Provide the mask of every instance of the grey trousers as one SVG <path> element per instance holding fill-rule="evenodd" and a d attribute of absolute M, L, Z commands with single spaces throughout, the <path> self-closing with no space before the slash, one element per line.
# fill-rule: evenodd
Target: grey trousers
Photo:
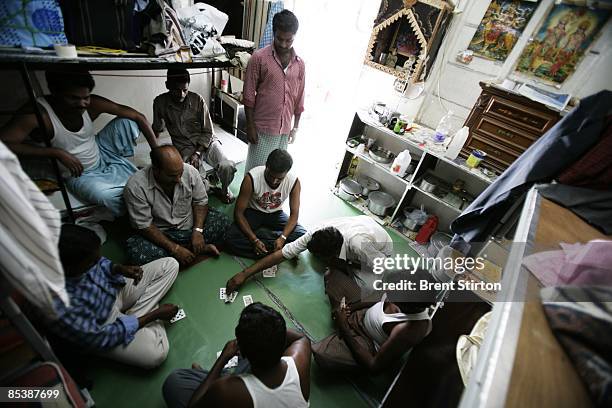
<path fill-rule="evenodd" d="M 235 163 L 227 158 L 224 153 L 220 141 L 215 139 L 211 143 L 202 158 L 203 161 L 205 161 L 215 169 L 221 183 L 221 187 L 225 192 L 233 180 L 236 171 L 236 167 Z M 200 165 L 200 170 L 202 178 L 206 178 L 204 167 Z"/>
<path fill-rule="evenodd" d="M 178 274 L 179 264 L 174 258 L 167 257 L 142 265 L 143 273 L 142 280 L 135 286 L 133 280 L 126 278 L 126 284 L 119 293 L 106 323 L 114 322 L 120 315 L 132 315 L 140 317 L 151 311 L 158 306 L 159 302 L 171 287 Z M 140 329 L 136 332 L 135 337 L 129 344 L 117 346 L 108 351 L 99 352 L 103 356 L 127 364 L 147 369 L 157 367 L 166 359 L 169 349 L 169 344 L 163 322 L 155 321 Z"/>
<path fill-rule="evenodd" d="M 176 369 L 167 377 L 162 387 L 162 391 L 164 399 L 168 408 L 186 408 L 192 396 L 195 391 L 205 380 L 209 372 L 202 369 Z M 224 369 L 221 375 L 236 375 L 250 372 L 250 365 L 247 359 L 240 359 L 237 367 L 228 370 Z"/>

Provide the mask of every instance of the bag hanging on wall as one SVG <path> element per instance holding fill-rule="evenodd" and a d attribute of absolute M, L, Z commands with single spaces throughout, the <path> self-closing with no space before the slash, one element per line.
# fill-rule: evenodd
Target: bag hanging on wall
<path fill-rule="evenodd" d="M 66 44 L 67 40 L 64 31 L 64 21 L 61 10 L 56 0 L 33 0 L 26 2 L 19 0 L 1 0 L 0 5 L 0 45 L 6 46 L 41 47 L 50 47 L 54 44 Z"/>
<path fill-rule="evenodd" d="M 131 50 L 135 48 L 133 37 L 134 11 L 134 0 L 60 0 L 60 6 L 65 17 L 66 34 L 70 43 L 77 45 L 99 46 L 117 49 Z"/>
<path fill-rule="evenodd" d="M 178 9 L 176 12 L 183 28 L 184 37 L 191 48 L 193 54 L 208 57 L 224 54 L 225 50 L 216 39 L 221 35 L 229 19 L 228 15 L 220 11 L 214 7 L 204 3 L 198 3 L 193 6 Z"/>

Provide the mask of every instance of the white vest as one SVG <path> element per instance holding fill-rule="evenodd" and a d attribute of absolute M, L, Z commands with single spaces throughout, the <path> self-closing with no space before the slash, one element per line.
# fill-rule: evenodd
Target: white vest
<path fill-rule="evenodd" d="M 54 136 L 50 143 L 54 147 L 62 149 L 72 154 L 80 161 L 83 166 L 84 170 L 86 170 L 97 165 L 100 156 L 98 146 L 96 142 L 92 121 L 87 111 L 82 114 L 83 121 L 83 125 L 81 129 L 76 132 L 67 130 L 44 97 L 38 97 L 37 102 L 45 108 L 52 124 Z"/>
<path fill-rule="evenodd" d="M 253 193 L 249 200 L 249 207 L 256 210 L 267 213 L 273 213 L 281 210 L 284 202 L 289 196 L 298 177 L 289 172 L 280 184 L 278 188 L 273 189 L 266 183 L 264 175 L 265 166 L 259 166 L 250 170 L 249 173 L 253 181 Z"/>
<path fill-rule="evenodd" d="M 288 356 L 280 358 L 287 363 L 287 368 L 284 380 L 279 386 L 273 389 L 269 388 L 264 384 L 253 374 L 242 374 L 240 377 L 244 383 L 252 399 L 254 408 L 300 408 L 309 407 L 309 402 L 304 399 L 301 388 L 299 374 L 293 358 Z"/>

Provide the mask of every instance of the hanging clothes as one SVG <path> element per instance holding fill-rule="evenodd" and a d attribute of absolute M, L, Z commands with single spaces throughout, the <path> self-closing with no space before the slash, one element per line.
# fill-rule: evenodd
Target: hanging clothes
<path fill-rule="evenodd" d="M 599 142 L 594 146 L 581 158 L 559 176 L 558 181 L 563 184 L 577 186 L 599 190 L 612 190 L 612 117 L 608 117 L 606 128 Z"/>
<path fill-rule="evenodd" d="M 468 243 L 486 240 L 497 224 L 511 207 L 514 202 L 522 197 L 524 193 L 536 183 L 549 182 L 574 163 L 599 142 L 607 124 L 607 118 L 612 112 L 612 106 L 609 102 L 612 98 L 612 91 L 604 90 L 582 100 L 579 106 L 572 111 L 526 150 L 500 177 L 479 195 L 476 199 L 451 225 L 451 229 L 456 235 L 453 240 L 453 246 L 461 242 Z"/>
<path fill-rule="evenodd" d="M 273 40 L 273 33 L 272 24 L 274 15 L 283 10 L 284 8 L 284 1 L 279 1 L 271 3 L 268 11 L 267 20 L 266 26 L 259 43 L 259 48 L 263 48 L 266 46 L 271 44 Z"/>
<path fill-rule="evenodd" d="M 64 273 L 59 258 L 57 246 L 59 239 L 61 225 L 59 213 L 20 167 L 17 157 L 8 149 L 4 143 L 0 142 L 0 270 L 5 278 L 30 302 L 50 318 L 56 317 L 52 299 L 56 297 L 68 306 L 69 302 L 65 287 Z"/>

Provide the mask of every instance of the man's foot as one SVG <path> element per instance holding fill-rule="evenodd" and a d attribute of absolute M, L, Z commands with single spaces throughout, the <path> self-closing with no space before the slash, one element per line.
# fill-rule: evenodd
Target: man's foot
<path fill-rule="evenodd" d="M 214 257 L 218 257 L 220 254 L 220 252 L 217 247 L 213 244 L 206 244 L 204 247 L 203 252 L 204 254 L 208 254 Z"/>
<path fill-rule="evenodd" d="M 222 203 L 226 204 L 230 204 L 234 202 L 235 198 L 229 190 L 224 190 L 217 187 L 211 187 L 211 191 Z"/>

